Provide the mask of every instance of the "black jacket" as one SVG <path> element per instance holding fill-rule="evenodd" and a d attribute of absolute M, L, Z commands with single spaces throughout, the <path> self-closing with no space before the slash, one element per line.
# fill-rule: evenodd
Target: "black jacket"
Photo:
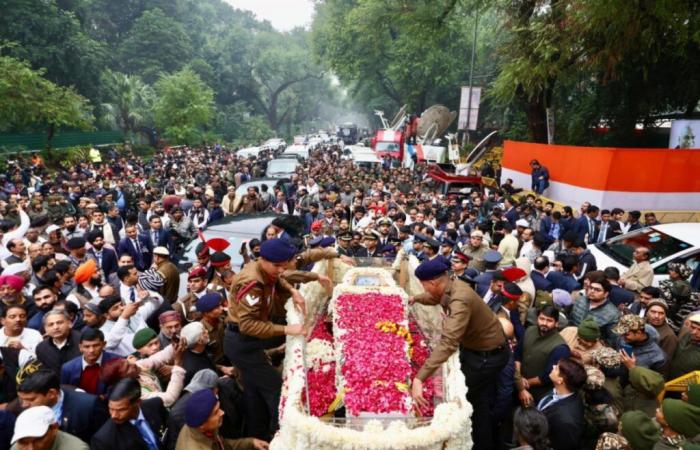
<path fill-rule="evenodd" d="M 60 350 L 56 347 L 51 338 L 44 339 L 36 348 L 36 353 L 37 359 L 41 362 L 44 367 L 54 371 L 60 379 L 62 365 L 68 361 L 82 354 L 79 349 L 80 332 L 72 330 L 70 335 L 65 345 Z"/>
<path fill-rule="evenodd" d="M 68 387 L 62 387 L 62 391 L 64 395 L 62 415 L 60 425 L 60 429 L 79 438 L 85 442 L 90 442 L 92 437 L 108 419 L 109 415 L 105 404 L 96 396 L 83 392 L 76 391 Z"/>
<path fill-rule="evenodd" d="M 90 442 L 90 446 L 92 450 L 149 450 L 148 446 L 141 436 L 137 428 L 128 421 L 118 425 L 109 418 L 93 437 Z M 163 441 L 166 429 L 168 414 L 160 398 L 152 398 L 141 402 L 141 409 L 145 418 L 158 441 L 159 448 L 165 448 Z"/>
<path fill-rule="evenodd" d="M 579 450 L 582 446 L 582 438 L 585 424 L 583 403 L 578 393 L 576 393 L 546 408 L 543 412 L 547 418 L 549 426 L 549 437 L 552 450 Z"/>

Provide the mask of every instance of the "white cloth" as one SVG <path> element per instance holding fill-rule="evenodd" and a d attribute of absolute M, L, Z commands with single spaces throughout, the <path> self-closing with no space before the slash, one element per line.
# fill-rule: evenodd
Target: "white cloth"
<path fill-rule="evenodd" d="M 41 334 L 36 330 L 25 327 L 20 335 L 15 337 L 6 336 L 4 326 L 0 330 L 0 347 L 7 347 L 9 343 L 19 341 L 26 351 L 35 356 L 35 350 L 38 344 L 43 341 Z"/>

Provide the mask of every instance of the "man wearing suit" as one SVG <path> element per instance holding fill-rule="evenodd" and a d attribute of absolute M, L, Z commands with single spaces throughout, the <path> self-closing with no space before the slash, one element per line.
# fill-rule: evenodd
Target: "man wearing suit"
<path fill-rule="evenodd" d="M 575 223 L 574 228 L 580 241 L 590 243 L 595 243 L 597 236 L 597 226 L 598 226 L 596 218 L 600 209 L 597 206 L 589 205 L 585 213 L 581 215 Z"/>
<path fill-rule="evenodd" d="M 104 336 L 102 331 L 87 327 L 81 333 L 79 346 L 82 355 L 67 362 L 61 367 L 61 383 L 78 387 L 91 394 L 98 395 L 104 395 L 107 389 L 101 377 L 101 367 L 107 362 L 120 357 L 118 355 L 104 351 L 105 343 Z"/>
<path fill-rule="evenodd" d="M 169 234 L 163 229 L 161 217 L 156 215 L 152 215 L 149 219 L 149 224 L 150 228 L 144 232 L 144 234 L 150 242 L 153 249 L 154 248 L 160 246 L 170 249 Z"/>
<path fill-rule="evenodd" d="M 104 424 L 108 417 L 108 413 L 104 405 L 97 396 L 66 388 L 60 388 L 58 376 L 51 371 L 42 369 L 24 378 L 17 389 L 22 408 L 26 408 L 38 406 L 46 406 L 53 409 L 56 414 L 55 420 L 59 425 L 60 430 L 75 436 L 88 443 L 97 430 Z"/>
<path fill-rule="evenodd" d="M 518 203 L 516 200 L 508 198 L 504 198 L 504 205 L 506 210 L 505 217 L 510 224 L 513 229 L 515 228 L 516 222 L 519 218 L 519 213 L 517 209 Z"/>
<path fill-rule="evenodd" d="M 551 292 L 554 288 L 551 282 L 547 278 L 549 271 L 549 258 L 546 256 L 538 256 L 534 261 L 534 267 L 529 277 L 532 279 L 536 291 L 544 291 Z"/>
<path fill-rule="evenodd" d="M 546 416 L 549 426 L 549 440 L 553 450 L 576 450 L 580 448 L 585 424 L 583 402 L 578 392 L 584 385 L 587 378 L 586 371 L 583 366 L 569 358 L 559 361 L 552 369 L 549 376 L 554 386 L 553 392 L 545 396 L 537 404 L 537 408 Z"/>
<path fill-rule="evenodd" d="M 99 269 L 101 270 L 103 276 L 103 280 L 107 280 L 110 274 L 117 272 L 118 264 L 116 251 L 110 248 L 104 247 L 104 239 L 101 231 L 93 230 L 86 233 L 86 240 L 93 246 L 87 252 L 87 257 L 95 260 Z"/>
<path fill-rule="evenodd" d="M 622 231 L 619 222 L 611 219 L 611 214 L 609 210 L 605 209 L 601 211 L 601 221 L 598 228 L 598 232 L 594 243 L 601 243 L 618 235 L 622 234 Z"/>
<path fill-rule="evenodd" d="M 139 271 L 143 271 L 147 269 L 151 266 L 153 257 L 153 247 L 149 239 L 144 236 L 138 235 L 137 227 L 133 224 L 126 224 L 125 231 L 126 236 L 120 240 L 117 250 L 119 256 L 125 254 L 129 254 L 132 258 L 134 265 Z"/>
<path fill-rule="evenodd" d="M 634 293 L 617 285 L 620 275 L 619 270 L 615 267 L 606 267 L 603 272 L 606 279 L 610 282 L 611 288 L 609 295 L 609 299 L 616 307 L 620 305 L 630 305 L 635 301 L 635 297 Z"/>
<path fill-rule="evenodd" d="M 561 257 L 562 265 L 562 271 L 553 271 L 549 273 L 548 278 L 554 289 L 563 289 L 570 293 L 581 288 L 581 284 L 575 279 L 574 274 L 577 271 L 578 265 L 577 257 L 572 255 L 565 255 Z"/>
<path fill-rule="evenodd" d="M 487 293 L 491 285 L 491 282 L 497 269 L 498 263 L 501 261 L 502 257 L 500 253 L 494 250 L 489 250 L 483 255 L 485 271 L 479 275 L 474 279 L 476 283 L 476 292 L 483 298 Z"/>
<path fill-rule="evenodd" d="M 110 417 L 92 438 L 90 446 L 94 450 L 160 450 L 165 448 L 163 440 L 166 429 L 168 415 L 161 398 L 153 398 L 145 401 L 141 400 L 141 388 L 137 380 L 128 378 L 121 380 L 114 386 L 110 395 L 108 405 Z"/>

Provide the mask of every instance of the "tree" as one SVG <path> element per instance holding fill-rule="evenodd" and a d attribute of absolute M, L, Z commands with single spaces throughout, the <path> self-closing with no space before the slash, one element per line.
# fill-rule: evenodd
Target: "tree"
<path fill-rule="evenodd" d="M 60 87 L 43 77 L 44 70 L 32 70 L 28 62 L 5 56 L 0 56 L 0 131 L 17 130 L 40 127 L 47 130 L 49 144 L 56 130 L 64 127 L 71 128 L 90 129 L 94 120 L 88 100 L 76 93 L 73 88 Z"/>
<path fill-rule="evenodd" d="M 164 14 L 161 10 L 156 8 L 145 12 L 134 23 L 118 50 L 119 66 L 124 73 L 139 75 L 146 83 L 152 83 L 158 78 L 159 74 L 173 72 L 183 67 L 192 58 L 192 48 L 189 36 L 182 25 Z"/>
<path fill-rule="evenodd" d="M 105 59 L 105 46 L 84 33 L 78 20 L 73 12 L 59 8 L 54 0 L 35 1 L 31 0 L 4 0 L 2 4 L 0 16 L 0 41 L 9 41 L 18 44 L 7 49 L 9 55 L 29 62 L 34 69 L 45 68 L 44 77 L 60 85 L 67 86 L 75 86 L 78 93 L 94 101 L 98 98 L 100 73 Z"/>
<path fill-rule="evenodd" d="M 158 97 L 154 109 L 154 115 L 156 126 L 162 129 L 167 139 L 179 143 L 196 143 L 201 139 L 202 131 L 210 124 L 214 117 L 214 93 L 200 78 L 197 74 L 190 69 L 184 69 L 176 73 L 162 76 L 155 84 L 155 89 Z"/>
<path fill-rule="evenodd" d="M 107 71 L 103 77 L 103 83 L 107 92 L 108 102 L 102 104 L 107 119 L 123 131 L 126 138 L 140 126 L 147 122 L 146 118 L 150 115 L 155 98 L 155 93 L 150 86 L 142 82 L 139 77 L 127 75 L 117 72 Z"/>

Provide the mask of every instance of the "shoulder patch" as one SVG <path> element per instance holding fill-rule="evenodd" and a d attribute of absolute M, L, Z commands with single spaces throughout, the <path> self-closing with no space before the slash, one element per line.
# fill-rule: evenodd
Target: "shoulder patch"
<path fill-rule="evenodd" d="M 236 294 L 236 301 L 238 302 L 255 287 L 258 283 L 258 282 L 254 280 L 242 287 Z"/>
<path fill-rule="evenodd" d="M 250 306 L 255 306 L 260 300 L 260 298 L 258 297 L 253 297 L 253 296 L 249 294 L 247 295 L 246 295 L 245 299 Z"/>

